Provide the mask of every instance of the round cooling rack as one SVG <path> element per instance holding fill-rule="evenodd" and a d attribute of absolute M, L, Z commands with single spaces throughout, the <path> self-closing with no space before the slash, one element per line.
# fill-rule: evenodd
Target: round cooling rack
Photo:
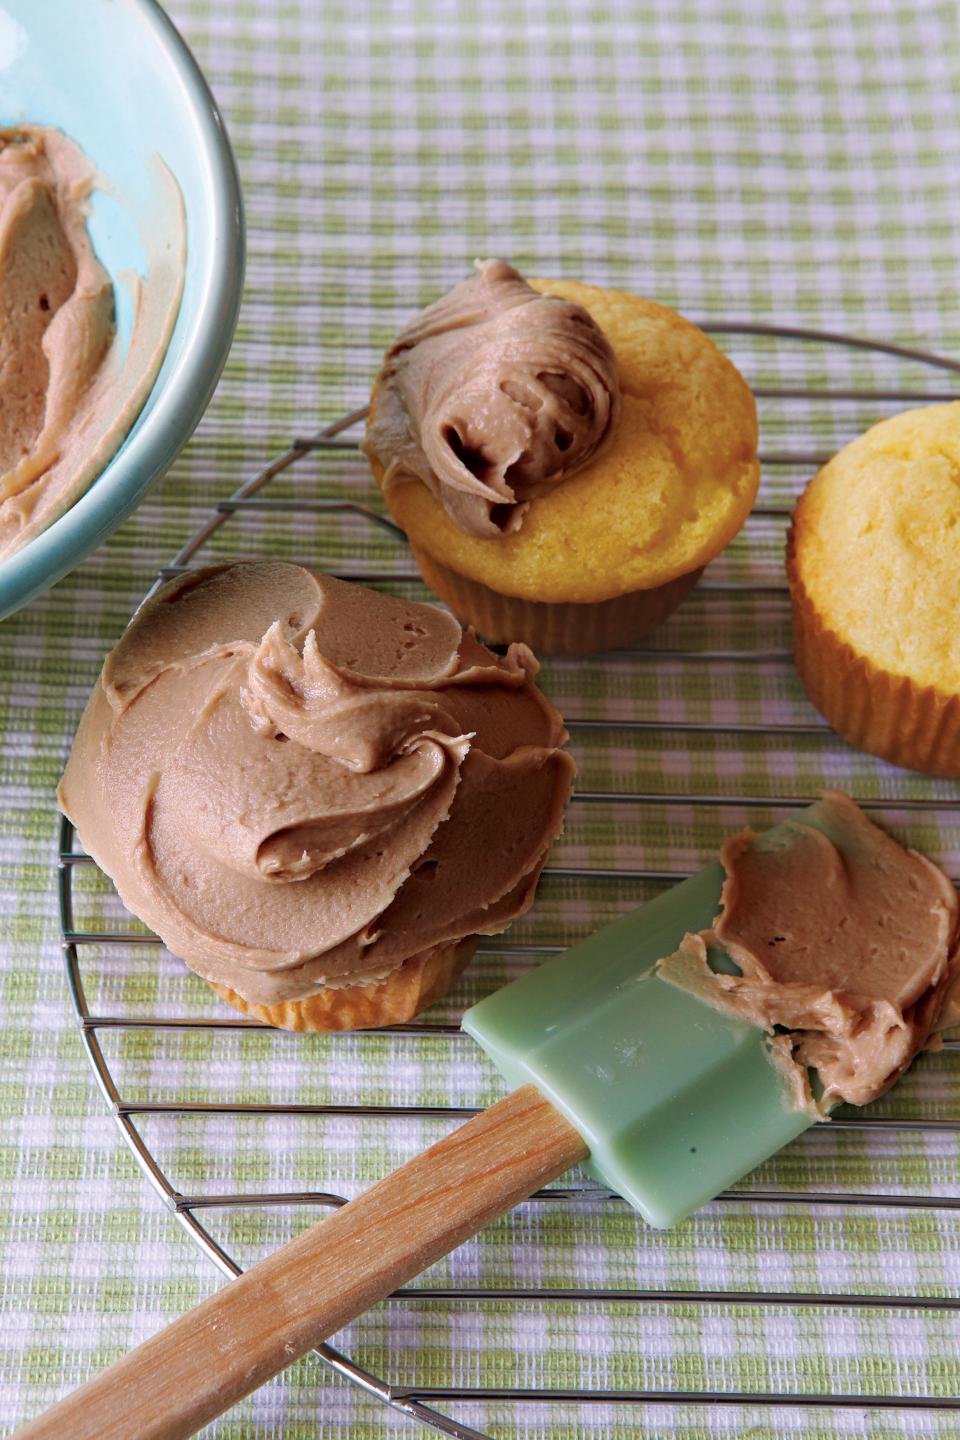
<path fill-rule="evenodd" d="M 824 784 L 837 784 L 960 881 L 960 790 L 955 783 L 902 772 L 844 746 L 808 704 L 792 668 L 781 543 L 795 496 L 810 472 L 868 424 L 903 407 L 960 399 L 959 361 L 882 342 L 773 324 L 707 322 L 748 377 L 761 404 L 763 489 L 746 527 L 671 619 L 639 648 L 543 664 L 542 685 L 566 716 L 580 777 L 563 840 L 554 848 L 532 913 L 486 944 L 452 996 L 417 1021 L 384 1031 L 304 1037 L 271 1030 L 226 1011 L 129 916 L 64 819 L 60 832 L 59 897 L 67 980 L 84 1047 L 124 1140 L 160 1198 L 208 1258 L 228 1277 L 250 1262 L 495 1098 L 499 1082 L 457 1025 L 462 1008 L 715 856 L 721 836 L 747 823 L 762 825 L 810 802 Z M 653 1232 L 620 1200 L 579 1177 L 546 1190 L 349 1329 L 343 1351 L 324 1344 L 315 1353 L 332 1370 L 423 1425 L 461 1440 L 532 1435 L 873 1434 L 871 1411 L 913 1435 L 946 1435 L 960 1400 L 955 1353 L 960 1321 L 959 1041 L 946 1041 L 875 1105 L 819 1126 L 673 1233 Z M 340 576 L 427 598 L 402 534 L 384 513 L 357 446 L 359 410 L 291 447 L 216 509 L 155 582 L 228 556 L 293 559 Z"/>

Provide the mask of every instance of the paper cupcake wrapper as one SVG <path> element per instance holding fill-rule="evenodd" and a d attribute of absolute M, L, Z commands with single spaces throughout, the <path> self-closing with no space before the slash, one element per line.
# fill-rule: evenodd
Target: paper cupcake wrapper
<path fill-rule="evenodd" d="M 698 580 L 703 569 L 694 570 L 656 588 L 631 592 L 603 601 L 588 603 L 564 602 L 536 602 L 506 595 L 446 567 L 415 544 L 412 549 L 424 579 L 462 622 L 472 625 L 483 640 L 500 645 L 522 640 L 537 654 L 576 655 L 595 653 L 626 645 L 650 632 L 668 617 Z"/>
<path fill-rule="evenodd" d="M 401 1023 L 412 1018 L 447 992 L 472 958 L 479 936 L 470 937 L 434 947 L 410 958 L 383 980 L 369 984 L 340 988 L 326 988 L 304 998 L 265 1005 L 247 1000 L 228 987 L 211 982 L 212 988 L 227 1002 L 242 1013 L 276 1027 L 299 1032 L 336 1031 L 366 1029 Z"/>
<path fill-rule="evenodd" d="M 796 564 L 794 529 L 790 530 L 787 547 L 787 571 L 792 604 L 793 634 L 796 666 L 809 698 L 836 732 L 853 746 L 904 768 L 945 777 L 960 777 L 960 696 L 915 683 L 907 677 L 895 676 L 858 653 L 823 621 L 799 575 Z"/>

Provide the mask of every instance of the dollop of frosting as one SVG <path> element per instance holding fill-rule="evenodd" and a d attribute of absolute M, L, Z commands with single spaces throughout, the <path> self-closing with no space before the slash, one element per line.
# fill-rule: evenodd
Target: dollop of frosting
<path fill-rule="evenodd" d="M 573 770 L 562 719 L 534 685 L 537 663 L 525 646 L 512 646 L 504 659 L 489 652 L 443 610 L 365 590 L 284 562 L 213 567 L 176 579 L 147 601 L 107 660 L 81 723 L 60 789 L 61 804 L 77 826 L 82 842 L 114 881 L 124 902 L 200 975 L 260 1004 L 299 999 L 324 987 L 369 983 L 437 944 L 501 930 L 530 904 L 548 847 L 560 830 Z"/>
<path fill-rule="evenodd" d="M 113 283 L 93 251 L 85 220 L 95 177 L 91 163 L 73 142 L 55 130 L 25 126 L 0 131 L 0 557 L 13 552 L 59 515 L 82 492 L 118 447 L 153 383 L 176 318 L 183 273 L 182 203 L 174 181 L 165 170 L 158 178 L 170 193 L 165 210 L 175 229 L 151 248 L 151 284 L 133 284 L 136 313 L 133 335 L 123 357 L 116 329 Z"/>
<path fill-rule="evenodd" d="M 726 873 L 721 910 L 711 929 L 686 936 L 678 952 L 659 964 L 661 976 L 769 1032 L 772 1057 L 787 1077 L 795 1105 L 824 1117 L 839 1100 L 862 1106 L 886 1091 L 931 1037 L 960 966 L 957 892 L 939 869 L 915 851 L 904 848 L 871 822 L 848 795 L 830 790 L 814 808 L 815 824 L 798 818 L 760 836 L 747 831 L 728 839 L 720 853 Z M 740 974 L 717 973 L 708 962 L 711 950 L 725 952 Z M 811 1089 L 809 1070 L 819 1077 L 816 1098 Z"/>
<path fill-rule="evenodd" d="M 581 305 L 536 292 L 505 260 L 477 261 L 477 272 L 415 317 L 389 348 L 376 387 L 363 448 L 383 466 L 385 488 L 420 478 L 464 532 L 479 536 L 494 536 L 518 529 L 531 500 L 577 472 L 591 460 L 615 426 L 621 404 L 615 355 L 602 330 Z"/>

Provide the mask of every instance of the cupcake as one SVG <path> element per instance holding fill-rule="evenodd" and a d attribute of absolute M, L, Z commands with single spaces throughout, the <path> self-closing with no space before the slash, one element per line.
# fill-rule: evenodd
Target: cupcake
<path fill-rule="evenodd" d="M 960 776 L 960 437 L 960 401 L 906 412 L 879 423 L 841 450 L 809 484 L 797 505 L 787 545 L 787 569 L 792 603 L 796 664 L 808 695 L 830 724 L 848 742 L 895 764 L 936 775 Z"/>
<path fill-rule="evenodd" d="M 630 642 L 661 622 L 695 583 L 704 567 L 739 531 L 755 499 L 758 482 L 756 406 L 744 379 L 707 336 L 672 311 L 636 296 L 573 282 L 526 281 L 504 261 L 492 260 L 413 320 L 392 345 L 374 387 L 363 446 L 390 511 L 407 534 L 425 580 L 458 616 L 494 643 L 522 640 L 541 652 L 583 654 Z"/>
<path fill-rule="evenodd" d="M 561 718 L 535 686 L 536 661 L 523 645 L 496 657 L 441 609 L 389 597 L 284 563 L 220 565 L 177 578 L 149 598 L 107 659 L 80 724 L 59 792 L 60 804 L 130 910 L 153 928 L 167 946 L 241 1012 L 295 1031 L 362 1028 L 406 1021 L 446 991 L 469 959 L 479 936 L 498 933 L 530 906 L 549 845 L 560 832 L 573 771 Z"/>

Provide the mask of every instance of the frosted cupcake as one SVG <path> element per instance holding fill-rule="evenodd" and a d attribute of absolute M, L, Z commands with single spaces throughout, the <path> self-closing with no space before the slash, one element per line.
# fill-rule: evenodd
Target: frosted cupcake
<path fill-rule="evenodd" d="M 839 452 L 809 484 L 796 507 L 787 553 L 797 667 L 809 696 L 837 733 L 857 747 L 908 768 L 951 777 L 960 774 L 960 401 L 906 412 L 879 423 Z"/>
<path fill-rule="evenodd" d="M 707 336 L 672 311 L 636 296 L 572 282 L 526 281 L 504 261 L 492 260 L 413 320 L 390 348 L 373 390 L 364 448 L 391 513 L 406 531 L 425 580 L 455 612 L 490 641 L 522 640 L 545 653 L 585 653 L 627 643 L 661 623 L 740 528 L 754 502 L 758 481 L 756 403 L 741 376 Z"/>
<path fill-rule="evenodd" d="M 535 687 L 536 661 L 522 645 L 496 657 L 437 607 L 402 601 L 281 563 L 216 566 L 170 582 L 143 606 L 106 662 L 82 719 L 60 790 L 61 805 L 129 908 L 157 932 L 168 947 L 240 1011 L 296 1031 L 359 1028 L 404 1021 L 444 993 L 470 958 L 478 936 L 498 933 L 530 906 L 549 845 L 559 832 L 573 774 L 561 718 Z"/>

